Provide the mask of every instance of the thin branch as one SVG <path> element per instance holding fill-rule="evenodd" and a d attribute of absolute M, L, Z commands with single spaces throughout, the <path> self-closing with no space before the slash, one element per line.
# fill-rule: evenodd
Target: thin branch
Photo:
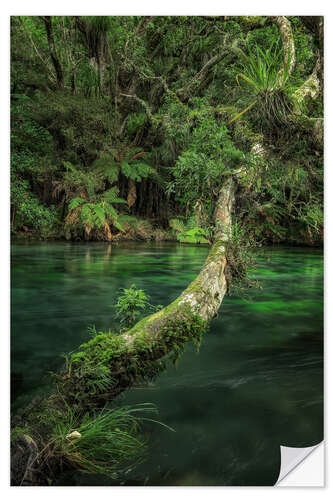
<path fill-rule="evenodd" d="M 213 66 L 214 66 L 227 56 L 231 54 L 234 55 L 234 48 L 230 46 L 229 47 L 222 49 L 219 54 L 212 57 L 188 83 L 180 89 L 176 90 L 176 94 L 183 100 L 187 98 L 194 87 L 199 87 L 202 83 Z"/>
<path fill-rule="evenodd" d="M 136 100 L 138 102 L 145 108 L 147 115 L 151 122 L 155 121 L 154 120 L 152 112 L 149 106 L 145 101 L 134 94 L 127 94 L 121 93 L 118 95 L 122 96 Z"/>

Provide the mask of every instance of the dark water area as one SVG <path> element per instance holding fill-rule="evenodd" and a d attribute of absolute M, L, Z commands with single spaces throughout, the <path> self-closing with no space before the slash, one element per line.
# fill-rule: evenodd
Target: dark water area
<path fill-rule="evenodd" d="M 258 259 L 258 266 L 252 274 L 261 281 L 262 290 L 252 290 L 247 300 L 231 296 L 224 299 L 219 315 L 211 324 L 210 331 L 204 336 L 199 354 L 190 344 L 176 367 L 172 365 L 153 383 L 130 389 L 117 400 L 121 406 L 147 402 L 154 403 L 159 409 L 158 420 L 173 428 L 175 433 L 155 423 L 147 423 L 144 428 L 149 444 L 146 460 L 119 479 L 108 479 L 76 473 L 59 477 L 58 485 L 273 485 L 278 478 L 280 466 L 280 445 L 295 447 L 313 446 L 323 440 L 323 256 L 320 250 L 294 248 L 269 248 Z M 49 383 L 48 372 L 59 368 L 64 362 L 62 355 L 72 351 L 89 338 L 87 327 L 92 324 L 99 330 L 113 330 L 116 326 L 112 305 L 120 288 L 126 288 L 135 283 L 150 295 L 153 303 L 166 305 L 176 298 L 198 272 L 208 252 L 206 246 L 190 246 L 171 243 L 124 243 L 114 246 L 104 243 L 73 244 L 57 243 L 12 244 L 11 304 L 12 412 L 28 403 L 33 397 L 46 391 Z"/>

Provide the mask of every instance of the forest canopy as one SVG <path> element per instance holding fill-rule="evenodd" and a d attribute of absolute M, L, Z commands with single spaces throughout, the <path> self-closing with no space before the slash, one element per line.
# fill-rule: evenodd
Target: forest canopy
<path fill-rule="evenodd" d="M 323 237 L 323 158 L 322 154 L 323 92 L 323 22 L 322 17 L 244 16 L 12 16 L 11 21 L 11 232 L 24 237 L 114 241 L 118 239 L 177 239 L 184 242 L 208 242 L 219 187 L 224 179 L 241 169 L 237 179 L 235 221 L 250 238 L 261 243 L 321 244 Z"/>

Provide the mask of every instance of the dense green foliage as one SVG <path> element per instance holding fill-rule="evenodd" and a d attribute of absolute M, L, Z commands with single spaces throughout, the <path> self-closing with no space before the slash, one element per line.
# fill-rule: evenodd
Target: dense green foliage
<path fill-rule="evenodd" d="M 209 229 L 219 186 L 225 177 L 241 166 L 246 171 L 238 185 L 236 211 L 238 218 L 255 239 L 264 242 L 288 242 L 316 244 L 322 241 L 322 148 L 314 138 L 311 128 L 315 119 L 322 117 L 322 91 L 312 99 L 305 99 L 301 114 L 293 109 L 293 94 L 310 76 L 322 47 L 319 18 L 289 17 L 288 21 L 292 31 L 297 65 L 290 72 L 289 61 L 284 65 L 284 48 L 278 27 L 272 17 L 148 17 L 20 16 L 11 18 L 11 114 L 12 125 L 11 148 L 11 232 L 50 238 L 87 239 L 152 238 L 163 239 L 175 236 L 172 219 L 195 218 L 195 224 L 189 223 L 189 237 L 179 237 L 179 241 L 198 241 L 209 236 Z M 262 158 L 253 153 L 253 145 L 259 140 L 268 152 Z M 138 222 L 147 224 L 146 229 L 136 231 Z"/>

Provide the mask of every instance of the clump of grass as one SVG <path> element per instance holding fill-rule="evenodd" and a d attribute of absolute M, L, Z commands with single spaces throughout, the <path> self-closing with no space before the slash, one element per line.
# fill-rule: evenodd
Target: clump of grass
<path fill-rule="evenodd" d="M 290 120 L 289 116 L 292 111 L 292 106 L 287 91 L 287 84 L 289 76 L 290 57 L 287 64 L 283 64 L 283 56 L 282 49 L 280 49 L 277 40 L 273 40 L 269 48 L 264 51 L 257 45 L 253 48 L 248 44 L 247 49 L 248 55 L 239 49 L 240 61 L 240 71 L 236 76 L 237 83 L 240 85 L 241 79 L 248 85 L 248 89 L 255 98 L 247 107 L 230 120 L 230 123 L 238 119 L 245 113 L 255 106 L 258 117 L 263 123 L 265 127 L 276 128 L 290 124 Z"/>
<path fill-rule="evenodd" d="M 60 457 L 62 461 L 66 462 L 72 467 L 85 473 L 101 474 L 114 478 L 131 467 L 135 466 L 143 460 L 146 447 L 146 442 L 141 428 L 142 420 L 156 421 L 141 415 L 157 413 L 156 408 L 147 402 L 133 407 L 125 407 L 110 409 L 105 409 L 95 414 L 86 414 L 81 420 L 68 406 L 65 421 L 59 421 L 54 428 L 53 436 L 50 442 L 49 453 Z"/>

